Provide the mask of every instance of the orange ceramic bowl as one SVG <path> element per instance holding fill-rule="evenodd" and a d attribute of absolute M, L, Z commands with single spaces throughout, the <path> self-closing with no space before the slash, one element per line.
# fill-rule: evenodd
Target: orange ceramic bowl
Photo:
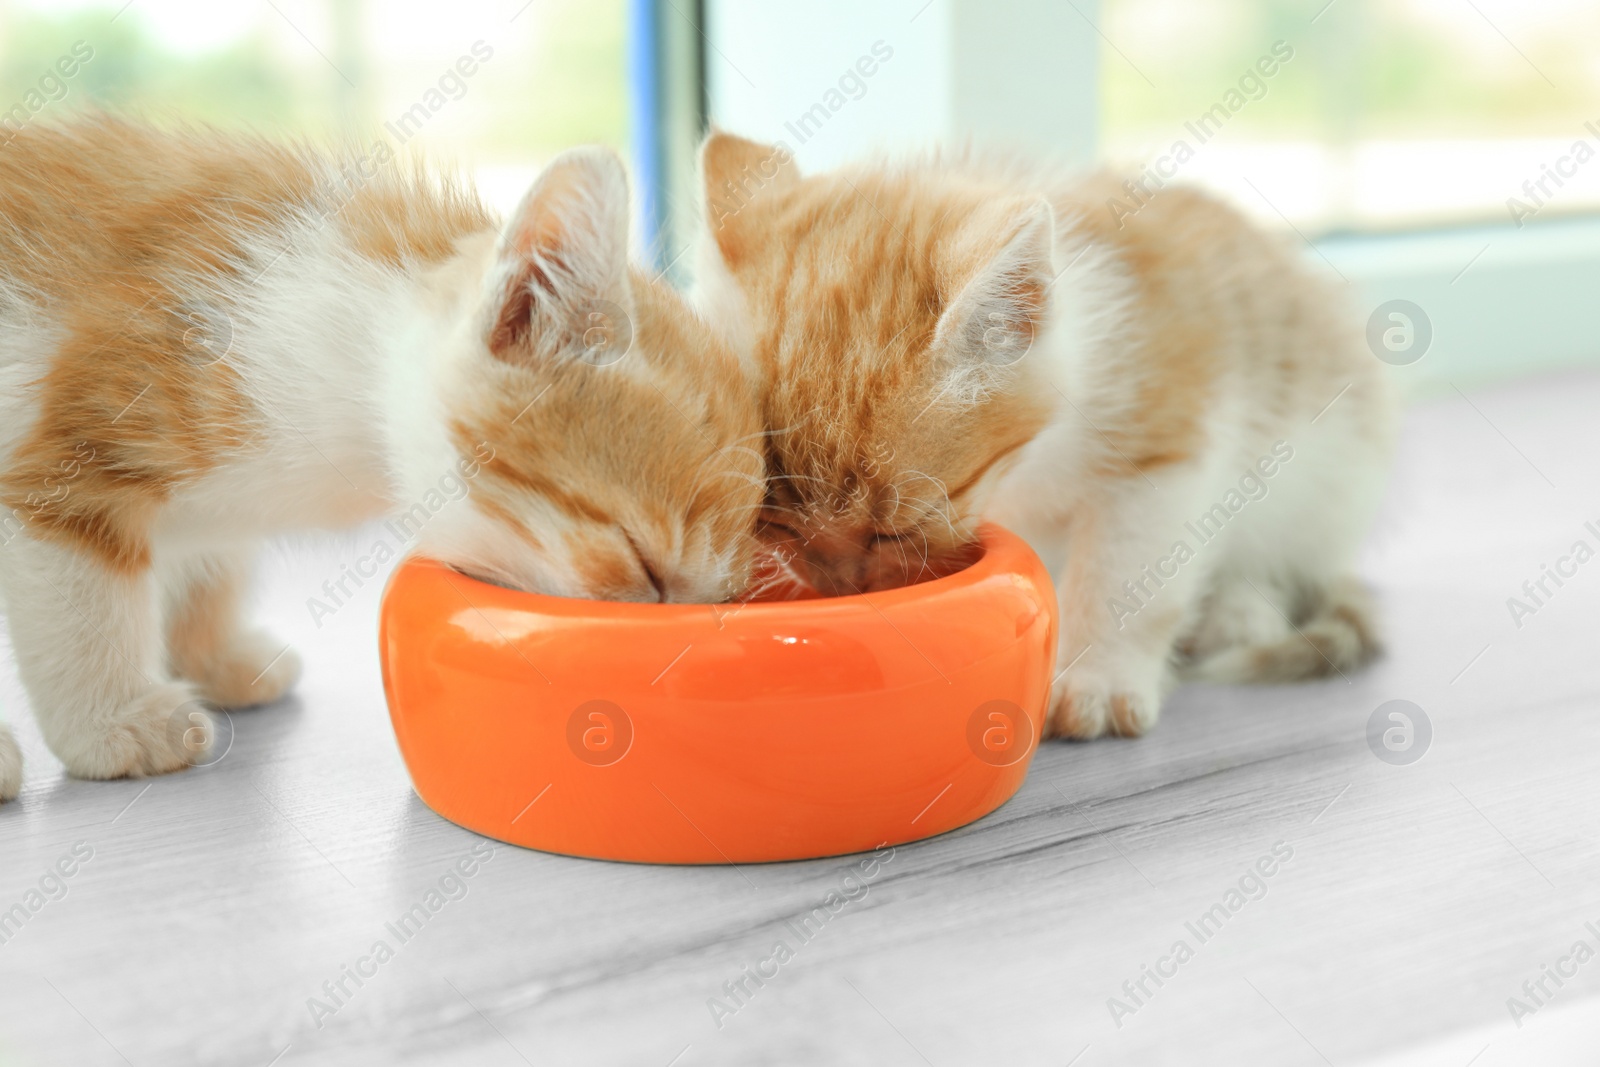
<path fill-rule="evenodd" d="M 789 602 L 710 605 L 648 605 L 578 600 L 517 592 L 479 582 L 429 560 L 412 558 L 397 568 L 384 595 L 380 636 L 384 683 L 399 744 L 419 796 L 438 814 L 488 837 L 546 851 L 607 859 L 663 863 L 741 863 L 837 855 L 928 837 L 969 823 L 1000 806 L 1019 788 L 1041 733 L 1055 646 L 1056 608 L 1049 575 L 1025 542 L 1001 528 L 986 526 L 977 562 L 949 577 L 873 594 Z"/>

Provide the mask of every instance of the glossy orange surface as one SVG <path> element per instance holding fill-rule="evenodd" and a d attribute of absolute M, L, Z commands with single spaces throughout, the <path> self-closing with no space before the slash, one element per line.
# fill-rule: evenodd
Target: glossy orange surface
<path fill-rule="evenodd" d="M 1019 788 L 1038 741 L 1049 687 L 1057 626 L 1054 594 L 1045 568 L 1019 537 L 987 525 L 981 559 L 954 575 L 904 588 L 856 596 L 777 603 L 647 606 L 526 594 L 482 583 L 423 558 L 402 562 L 385 593 L 379 632 L 385 689 L 399 744 L 419 796 L 440 815 L 488 837 L 547 851 L 607 859 L 667 863 L 741 863 L 843 854 L 928 837 L 969 823 L 1003 804 Z"/>

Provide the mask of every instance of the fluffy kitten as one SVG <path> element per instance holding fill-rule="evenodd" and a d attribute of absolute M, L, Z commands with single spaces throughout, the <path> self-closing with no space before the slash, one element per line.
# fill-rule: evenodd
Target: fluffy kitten
<path fill-rule="evenodd" d="M 196 757 L 182 742 L 193 697 L 227 708 L 276 700 L 298 677 L 298 659 L 239 614 L 255 547 L 266 536 L 429 511 L 441 484 L 468 483 L 471 492 L 428 516 L 417 543 L 425 553 L 504 584 L 571 596 L 646 601 L 723 600 L 743 588 L 755 552 L 760 456 L 739 443 L 759 430 L 754 399 L 734 360 L 674 292 L 627 264 L 628 188 L 620 160 L 600 149 L 570 151 L 547 168 L 503 231 L 472 194 L 386 159 L 339 157 L 209 133 L 174 134 L 102 119 L 21 133 L 0 152 L 0 572 L 15 659 L 46 741 L 74 775 L 97 778 L 172 772 Z M 21 762 L 13 737 L 0 726 L 0 799 L 17 793 Z"/>
<path fill-rule="evenodd" d="M 1350 671 L 1377 653 L 1371 609 L 1350 565 L 1383 481 L 1393 431 L 1388 385 L 1331 290 L 1292 250 L 1198 191 L 1164 189 L 1129 218 L 1106 206 L 1126 193 L 1108 174 L 1083 178 L 966 155 L 857 166 L 803 179 L 783 150 L 717 134 L 703 148 L 709 234 L 702 250 L 698 297 L 759 378 L 770 436 L 766 539 L 789 549 L 798 570 L 825 593 L 873 590 L 915 579 L 968 543 L 980 515 L 997 519 L 1027 537 L 1057 575 L 1063 634 L 1047 729 L 1074 738 L 1140 734 L 1154 722 L 1178 664 L 1212 680 L 1284 680 Z"/>

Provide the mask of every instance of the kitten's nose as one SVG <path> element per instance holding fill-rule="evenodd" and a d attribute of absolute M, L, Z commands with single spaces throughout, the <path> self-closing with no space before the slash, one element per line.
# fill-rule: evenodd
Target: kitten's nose
<path fill-rule="evenodd" d="M 800 549 L 801 560 L 805 563 L 809 579 L 819 592 L 829 596 L 848 595 L 865 591 L 870 562 L 868 548 L 870 541 L 870 532 L 863 536 L 847 533 L 820 532 Z"/>
<path fill-rule="evenodd" d="M 855 554 L 829 555 L 807 550 L 802 556 L 806 564 L 809 579 L 819 592 L 826 596 L 850 595 L 863 592 L 867 566 L 867 562 L 859 552 Z"/>

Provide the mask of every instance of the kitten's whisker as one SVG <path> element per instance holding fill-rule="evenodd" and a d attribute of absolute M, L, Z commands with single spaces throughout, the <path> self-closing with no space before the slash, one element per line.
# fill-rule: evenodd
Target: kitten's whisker
<path fill-rule="evenodd" d="M 773 428 L 756 431 L 736 439 L 734 443 L 742 443 L 749 440 L 773 437 L 782 434 L 794 432 L 798 427 L 785 427 L 783 428 Z"/>
<path fill-rule="evenodd" d="M 700 521 L 709 524 L 729 516 L 759 511 L 761 505 L 737 505 L 721 509 L 704 516 Z"/>
<path fill-rule="evenodd" d="M 946 381 L 919 413 L 910 422 L 914 424 L 940 401 L 951 386 L 954 381 L 953 377 Z"/>
<path fill-rule="evenodd" d="M 728 449 L 733 456 L 746 456 L 754 464 L 755 470 L 762 470 L 766 465 L 766 458 L 752 448 L 745 448 L 741 445 Z M 702 462 L 701 467 L 707 466 Z"/>
<path fill-rule="evenodd" d="M 944 522 L 947 527 L 951 525 L 950 518 L 950 508 L 947 501 L 931 500 L 917 498 L 914 502 L 918 505 L 914 508 L 915 524 L 919 526 L 924 526 L 936 520 Z"/>
<path fill-rule="evenodd" d="M 740 443 L 740 441 L 735 441 L 718 447 L 701 461 L 697 469 L 702 469 L 708 463 L 732 454 L 746 455 L 764 463 L 764 455 Z"/>
<path fill-rule="evenodd" d="M 899 511 L 902 500 L 902 495 L 899 486 L 892 482 L 886 487 L 894 492 L 894 505 L 890 512 L 891 515 Z"/>
<path fill-rule="evenodd" d="M 937 487 L 941 495 L 948 499 L 948 489 L 946 484 L 943 480 L 918 470 L 908 468 L 902 472 L 901 477 L 896 479 L 895 484 L 905 481 L 925 480 L 930 482 Z"/>
<path fill-rule="evenodd" d="M 920 524 L 914 528 L 921 539 L 922 545 L 920 556 L 920 562 L 917 577 L 919 579 L 929 572 L 930 550 L 926 531 Z"/>
<path fill-rule="evenodd" d="M 764 490 L 766 486 L 765 480 L 746 471 L 730 470 L 725 470 L 712 474 L 703 474 L 691 485 L 691 496 L 697 496 L 706 489 L 715 478 L 738 478 L 755 488 Z"/>
<path fill-rule="evenodd" d="M 781 473 L 771 475 L 772 480 L 801 481 L 808 481 L 832 488 L 833 484 L 831 481 L 820 477 L 808 475 L 788 473 Z"/>
<path fill-rule="evenodd" d="M 751 503 L 744 503 L 730 504 L 723 507 L 717 508 L 713 514 L 718 514 L 736 512 L 753 512 L 761 510 L 766 506 L 758 501 Z"/>

